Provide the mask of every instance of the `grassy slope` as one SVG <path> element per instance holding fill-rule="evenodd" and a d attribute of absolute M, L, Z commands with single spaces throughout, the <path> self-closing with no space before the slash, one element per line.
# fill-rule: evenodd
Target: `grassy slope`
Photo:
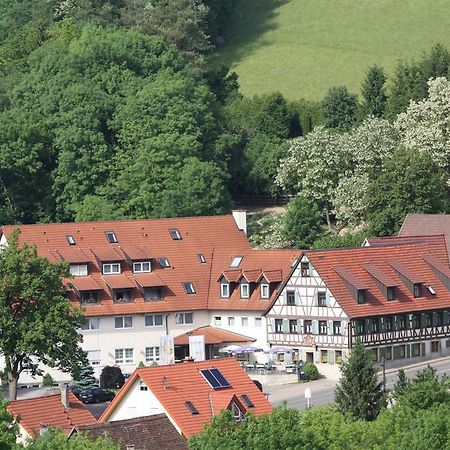
<path fill-rule="evenodd" d="M 375 64 L 382 65 L 388 73 L 392 73 L 398 59 L 413 57 L 429 50 L 432 45 L 439 41 L 450 48 L 450 2 L 445 0 L 242 0 L 226 40 L 227 44 L 221 50 L 217 59 L 231 66 L 239 75 L 242 93 L 249 95 L 265 92 L 280 91 L 289 99 L 305 98 L 319 100 L 331 85 L 346 85 L 352 92 L 359 93 L 360 83 L 368 66 Z"/>

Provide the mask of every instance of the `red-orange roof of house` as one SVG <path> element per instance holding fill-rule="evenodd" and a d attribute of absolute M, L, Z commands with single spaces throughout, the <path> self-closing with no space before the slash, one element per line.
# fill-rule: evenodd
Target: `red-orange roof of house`
<path fill-rule="evenodd" d="M 218 281 L 224 271 L 231 274 L 232 268 L 234 281 L 244 272 L 261 274 L 266 271 L 269 277 L 271 298 L 275 293 L 282 276 L 288 275 L 293 258 L 301 253 L 288 250 L 252 250 L 245 234 L 239 230 L 232 215 L 220 216 L 162 219 L 50 224 L 20 225 L 19 243 L 35 243 L 39 255 L 54 260 L 60 259 L 59 253 L 75 255 L 77 251 L 89 257 L 89 275 L 100 288 L 99 304 L 85 305 L 85 316 L 96 316 L 216 309 L 234 309 L 264 311 L 269 300 L 261 299 L 257 285 L 253 283 L 250 299 L 239 299 L 239 289 L 231 289 L 231 297 L 226 301 L 220 298 L 220 285 Z M 116 304 L 112 301 L 110 288 L 132 288 L 132 302 Z M 162 301 L 144 301 L 140 287 L 156 287 L 156 283 L 163 288 Z M 151 257 L 152 274 L 133 274 L 130 260 L 144 260 Z M 120 262 L 122 275 L 102 274 L 102 262 Z M 89 278 L 76 277 L 71 280 L 72 284 L 86 290 Z M 229 266 L 235 256 L 244 256 L 236 270 Z M 183 287 L 184 282 L 191 282 L 196 292 L 188 294 Z M 16 226 L 3 226 L 1 231 L 8 237 Z M 169 231 L 174 228 L 178 229 L 181 239 L 173 239 Z M 113 231 L 117 242 L 109 243 L 105 234 Z M 75 304 L 80 301 L 72 290 L 67 294 Z M 169 267 L 164 267 L 158 262 L 163 256 L 169 260 Z M 67 236 L 72 236 L 73 242 L 69 243 Z"/>
<path fill-rule="evenodd" d="M 309 259 L 348 316 L 353 318 L 418 311 L 425 309 L 442 309 L 450 307 L 450 292 L 431 266 L 430 257 L 445 267 L 449 267 L 449 262 L 444 238 L 442 236 L 431 241 L 416 244 L 367 247 L 358 248 L 314 251 L 305 252 Z M 368 265 L 383 274 L 390 284 L 395 286 L 396 297 L 394 301 L 388 301 L 377 285 L 375 278 L 367 269 Z M 343 277 L 336 272 L 335 267 L 345 268 L 348 279 L 353 281 L 357 289 L 366 289 L 365 298 L 365 303 L 359 304 L 350 291 Z M 404 280 L 409 277 L 411 283 L 423 282 L 422 296 L 415 299 Z M 430 285 L 435 292 L 434 296 L 426 287 Z"/>
<path fill-rule="evenodd" d="M 253 342 L 256 340 L 250 337 L 228 331 L 210 326 L 204 326 L 180 335 L 174 338 L 174 345 L 189 345 L 189 336 L 196 336 L 201 335 L 205 336 L 205 344 L 239 343 L 244 342 Z"/>
<path fill-rule="evenodd" d="M 39 435 L 41 424 L 51 427 L 56 427 L 61 428 L 66 435 L 70 434 L 74 427 L 93 424 L 97 422 L 95 418 L 85 406 L 72 393 L 68 393 L 69 403 L 70 408 L 66 408 L 61 401 L 61 395 L 58 394 L 41 397 L 11 401 L 7 408 L 10 413 L 16 418 L 20 417 L 20 424 L 31 437 L 35 434 Z"/>
<path fill-rule="evenodd" d="M 98 422 L 106 422 L 114 410 L 120 407 L 121 402 L 132 385 L 140 378 L 161 403 L 167 414 L 179 428 L 184 436 L 187 437 L 203 431 L 205 424 L 209 423 L 213 416 L 221 412 L 217 410 L 225 406 L 233 394 L 240 401 L 242 396 L 246 394 L 255 407 L 247 407 L 241 401 L 239 406 L 246 412 L 250 412 L 256 415 L 266 414 L 272 412 L 272 407 L 264 395 L 259 390 L 234 358 L 215 359 L 202 362 L 190 362 L 173 365 L 137 369 L 119 392 L 100 418 Z M 201 370 L 217 368 L 229 383 L 231 387 L 215 390 L 211 387 L 201 373 Z M 226 399 L 217 397 L 213 405 L 217 405 L 217 409 L 211 408 L 211 395 L 215 396 L 214 392 L 221 392 L 226 393 Z M 197 410 L 199 414 L 191 414 L 185 404 L 189 400 Z"/>

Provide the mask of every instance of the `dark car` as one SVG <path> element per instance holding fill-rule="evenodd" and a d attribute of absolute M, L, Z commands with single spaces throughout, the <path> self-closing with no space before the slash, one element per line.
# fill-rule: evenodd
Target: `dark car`
<path fill-rule="evenodd" d="M 80 399 L 80 395 L 83 390 L 83 389 L 78 386 L 74 385 L 69 385 L 69 388 L 72 393 L 79 399 Z"/>
<path fill-rule="evenodd" d="M 115 396 L 113 392 L 108 391 L 98 388 L 91 388 L 87 389 L 83 389 L 79 395 L 80 400 L 84 403 L 99 403 L 107 401 L 111 401 Z"/>

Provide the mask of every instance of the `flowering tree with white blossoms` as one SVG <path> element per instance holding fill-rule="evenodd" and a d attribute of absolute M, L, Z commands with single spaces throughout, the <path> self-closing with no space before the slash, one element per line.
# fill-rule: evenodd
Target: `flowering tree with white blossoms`
<path fill-rule="evenodd" d="M 394 125 L 400 134 L 402 143 L 407 148 L 420 150 L 418 151 L 429 154 L 430 158 L 450 174 L 450 81 L 443 77 L 428 80 L 429 92 L 428 97 L 418 102 L 411 101 L 410 105 L 405 113 L 399 114 Z"/>

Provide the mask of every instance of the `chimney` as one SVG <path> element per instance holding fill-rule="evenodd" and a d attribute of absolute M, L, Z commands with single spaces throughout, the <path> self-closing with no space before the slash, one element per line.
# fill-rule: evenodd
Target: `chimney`
<path fill-rule="evenodd" d="M 61 403 L 63 404 L 65 408 L 69 409 L 70 406 L 69 401 L 69 395 L 68 391 L 67 386 L 63 385 L 62 384 L 60 388 L 61 396 Z"/>
<path fill-rule="evenodd" d="M 246 210 L 232 210 L 232 214 L 235 221 L 239 230 L 243 231 L 246 235 L 247 233 L 247 227 Z"/>
<path fill-rule="evenodd" d="M 43 424 L 42 422 L 39 426 L 39 435 L 41 436 L 47 432 L 48 428 L 48 424 Z"/>

